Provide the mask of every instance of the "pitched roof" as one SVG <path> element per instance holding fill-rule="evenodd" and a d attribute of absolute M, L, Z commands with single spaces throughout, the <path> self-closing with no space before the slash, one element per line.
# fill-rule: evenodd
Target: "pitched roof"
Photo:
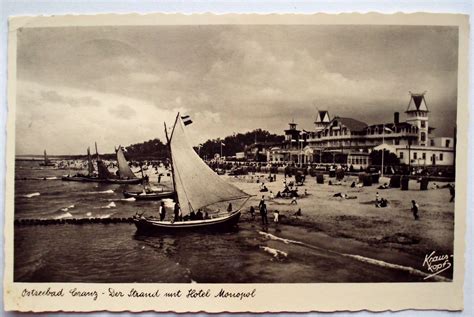
<path fill-rule="evenodd" d="M 361 131 L 365 129 L 368 125 L 365 123 L 358 120 L 352 118 L 340 117 L 334 117 L 332 121 L 336 121 L 336 120 L 340 122 L 350 130 L 353 131 Z"/>
<path fill-rule="evenodd" d="M 412 93 L 410 93 L 411 95 L 410 101 L 407 109 L 406 112 L 415 111 L 428 111 L 428 109 L 426 103 L 425 96 L 424 98 L 425 93 L 418 94 Z"/>
<path fill-rule="evenodd" d="M 330 121 L 330 119 L 329 112 L 325 110 L 321 111 L 318 111 L 318 113 L 316 117 L 315 123 L 329 123 Z"/>

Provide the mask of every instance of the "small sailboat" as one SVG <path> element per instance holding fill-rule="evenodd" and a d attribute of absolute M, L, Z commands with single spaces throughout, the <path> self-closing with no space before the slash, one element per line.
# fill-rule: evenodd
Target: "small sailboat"
<path fill-rule="evenodd" d="M 50 158 L 48 158 L 46 150 L 44 150 L 44 162 L 43 162 L 38 165 L 43 166 L 55 166 L 55 164 L 48 159 Z"/>
<path fill-rule="evenodd" d="M 195 214 L 208 214 L 209 216 L 199 220 L 177 221 L 162 221 L 152 216 L 136 215 L 133 220 L 139 232 L 150 233 L 172 232 L 185 230 L 199 230 L 214 231 L 229 230 L 236 226 L 240 217 L 241 209 L 250 196 L 234 186 L 228 183 L 215 173 L 197 154 L 187 139 L 184 124 L 178 113 L 170 138 L 167 134 L 172 161 L 171 167 L 174 187 L 181 211 L 182 219 Z M 238 209 L 221 212 L 216 206 L 239 200 L 243 201 Z"/>
<path fill-rule="evenodd" d="M 95 173 L 95 169 L 92 158 L 90 152 L 90 148 L 87 148 L 87 160 L 88 174 L 85 174 L 79 173 L 75 175 L 71 176 L 63 176 L 62 179 L 64 181 L 69 181 L 88 182 L 97 182 L 106 181 L 106 178 L 101 178 Z M 96 146 L 96 153 L 97 151 L 97 144 Z M 97 157 L 99 157 L 98 154 L 97 152 Z"/>
<path fill-rule="evenodd" d="M 131 169 L 125 157 L 121 145 L 116 150 L 118 170 L 115 176 L 110 173 L 107 168 L 102 162 L 99 172 L 99 177 L 100 177 L 101 170 L 107 180 L 107 183 L 124 184 L 138 184 L 142 182 L 142 178 L 137 178 Z M 99 170 L 99 164 L 98 167 Z"/>

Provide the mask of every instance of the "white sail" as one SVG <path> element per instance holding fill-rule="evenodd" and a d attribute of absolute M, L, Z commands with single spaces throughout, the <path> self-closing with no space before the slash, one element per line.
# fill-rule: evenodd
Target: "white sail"
<path fill-rule="evenodd" d="M 120 145 L 117 151 L 117 160 L 120 176 L 120 178 L 126 178 L 131 179 L 136 178 L 135 174 L 132 171 L 128 164 L 127 160 L 126 160 L 121 146 Z"/>
<path fill-rule="evenodd" d="M 184 125 L 180 117 L 178 116 L 170 141 L 175 187 L 183 215 L 189 214 L 191 210 L 196 210 L 220 202 L 222 202 L 249 197 L 249 195 L 232 185 L 226 182 L 213 171 L 197 154 L 188 141 L 186 135 Z"/>

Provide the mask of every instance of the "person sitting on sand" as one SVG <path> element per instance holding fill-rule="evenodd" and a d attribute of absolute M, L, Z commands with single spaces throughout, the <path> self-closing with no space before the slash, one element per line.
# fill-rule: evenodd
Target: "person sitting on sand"
<path fill-rule="evenodd" d="M 302 216 L 302 212 L 300 207 L 295 213 L 294 215 L 297 216 Z"/>
<path fill-rule="evenodd" d="M 350 196 L 344 193 L 339 192 L 339 193 L 334 194 L 333 197 L 339 197 L 345 199 L 357 199 L 357 196 Z"/>
<path fill-rule="evenodd" d="M 275 197 L 276 198 L 281 198 L 282 196 L 280 191 L 278 191 Z"/>
<path fill-rule="evenodd" d="M 379 202 L 380 197 L 378 192 L 376 192 L 375 202 L 376 204 L 376 206 Z"/>
<path fill-rule="evenodd" d="M 354 188 L 356 185 L 355 181 L 353 181 L 350 186 L 352 188 Z"/>
<path fill-rule="evenodd" d="M 379 186 L 378 189 L 388 189 L 389 187 L 390 186 L 386 183 L 384 183 L 384 184 Z"/>
<path fill-rule="evenodd" d="M 275 198 L 273 193 L 271 190 L 269 194 L 269 199 L 272 200 Z"/>
<path fill-rule="evenodd" d="M 295 196 L 293 196 L 291 201 L 290 204 L 294 204 L 297 205 L 297 197 Z"/>
<path fill-rule="evenodd" d="M 260 192 L 268 192 L 268 188 L 266 186 L 262 186 L 264 187 L 260 189 Z"/>

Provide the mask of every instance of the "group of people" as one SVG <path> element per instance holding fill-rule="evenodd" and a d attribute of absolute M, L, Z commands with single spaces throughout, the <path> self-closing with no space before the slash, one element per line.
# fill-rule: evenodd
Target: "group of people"
<path fill-rule="evenodd" d="M 196 213 L 193 209 L 190 213 L 191 214 L 183 216 L 182 213 L 179 202 L 176 202 L 173 209 L 174 213 L 174 218 L 173 216 L 172 222 L 186 221 L 195 220 L 202 220 L 210 218 L 207 211 L 203 212 L 200 208 Z M 159 208 L 159 216 L 160 221 L 164 221 L 166 217 L 166 209 L 164 201 L 161 201 Z"/>
<path fill-rule="evenodd" d="M 264 195 L 262 195 L 258 208 L 259 208 L 260 215 L 261 217 L 262 225 L 268 225 L 268 211 Z M 278 210 L 274 210 L 274 222 L 278 224 L 280 220 L 280 215 Z M 253 221 L 255 218 L 255 210 L 253 206 L 250 207 L 250 213 Z"/>

